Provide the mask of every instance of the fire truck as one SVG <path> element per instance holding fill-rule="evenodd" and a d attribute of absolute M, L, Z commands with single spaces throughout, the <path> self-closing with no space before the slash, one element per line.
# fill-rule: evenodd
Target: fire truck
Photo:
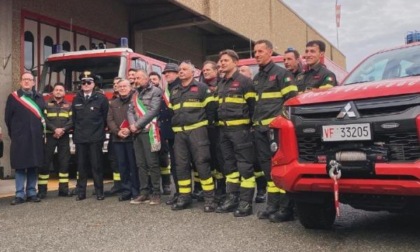
<path fill-rule="evenodd" d="M 283 116 L 277 117 L 270 125 L 270 132 L 272 156 L 272 178 L 276 185 L 286 190 L 295 201 L 300 221 L 305 228 L 318 229 L 330 228 L 339 214 L 340 203 L 347 204 L 354 208 L 374 211 L 385 210 L 392 212 L 418 214 L 420 209 L 420 43 L 416 42 L 392 49 L 379 51 L 362 61 L 345 79 L 342 85 L 326 90 L 315 90 L 301 94 L 288 100 L 284 106 Z"/>
<path fill-rule="evenodd" d="M 166 63 L 138 53 L 133 52 L 133 50 L 128 48 L 113 48 L 109 49 L 103 48 L 101 49 L 87 50 L 72 52 L 58 52 L 51 55 L 45 60 L 39 82 L 38 90 L 42 92 L 46 101 L 51 97 L 50 91 L 56 82 L 63 82 L 67 91 L 65 98 L 67 101 L 72 102 L 75 94 L 80 88 L 81 82 L 79 78 L 80 73 L 86 70 L 93 72 L 97 78 L 95 82 L 100 90 L 104 92 L 105 96 L 109 99 L 113 96 L 113 80 L 116 76 L 125 78 L 131 68 L 144 70 L 148 73 L 152 71 L 161 74 Z M 71 150 L 72 156 L 75 152 L 75 146 L 71 140 Z M 107 153 L 107 140 L 105 142 L 103 151 Z M 106 138 L 109 139 L 109 133 Z"/>

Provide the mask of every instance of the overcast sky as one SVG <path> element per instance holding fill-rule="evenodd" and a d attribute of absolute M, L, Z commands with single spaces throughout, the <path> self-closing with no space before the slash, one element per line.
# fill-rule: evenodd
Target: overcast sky
<path fill-rule="evenodd" d="M 339 29 L 339 49 L 346 56 L 347 62 L 347 70 L 351 70 L 362 59 L 378 50 L 392 47 L 404 44 L 406 35 L 408 31 L 420 30 L 420 0 L 337 0 L 341 7 L 341 26 Z M 337 47 L 335 15 L 335 4 L 336 0 L 284 0 L 282 1 L 292 9 L 330 42 Z"/>

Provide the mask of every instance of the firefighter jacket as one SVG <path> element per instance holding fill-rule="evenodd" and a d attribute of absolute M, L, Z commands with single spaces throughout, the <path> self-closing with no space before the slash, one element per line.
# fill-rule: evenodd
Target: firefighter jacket
<path fill-rule="evenodd" d="M 54 130 L 58 128 L 63 128 L 67 134 L 73 127 L 72 114 L 71 104 L 63 99 L 58 102 L 53 97 L 48 100 L 45 108 L 44 113 L 46 117 L 46 121 L 47 133 L 54 133 Z"/>
<path fill-rule="evenodd" d="M 173 110 L 172 125 L 173 132 L 177 132 L 196 129 L 205 126 L 214 124 L 216 110 L 214 105 L 215 103 L 215 98 L 206 85 L 195 80 L 192 80 L 192 82 L 186 86 L 178 85 L 171 90 L 170 99 L 170 108 Z"/>
<path fill-rule="evenodd" d="M 318 63 L 308 70 L 300 74 L 296 77 L 296 81 L 298 86 L 299 92 L 303 92 L 315 88 L 319 88 L 321 89 L 326 88 L 330 88 L 337 85 L 336 77 L 334 73 L 333 73 L 320 63 Z"/>
<path fill-rule="evenodd" d="M 218 84 L 218 108 L 217 112 L 218 116 L 218 122 L 219 126 L 229 126 L 250 125 L 254 109 L 255 99 L 256 94 L 252 82 L 252 80 L 240 74 L 237 70 L 229 79 L 223 78 Z"/>
<path fill-rule="evenodd" d="M 72 106 L 72 118 L 74 125 L 74 129 L 73 140 L 75 144 L 84 143 L 91 143 L 100 142 L 105 140 L 105 130 L 107 117 L 109 106 L 108 100 L 102 93 L 93 91 L 90 97 L 86 100 L 82 91 L 79 91 L 75 96 Z"/>
<path fill-rule="evenodd" d="M 141 87 L 137 89 L 137 93 L 133 94 L 133 98 L 131 100 L 127 114 L 129 123 L 130 125 L 134 124 L 138 129 L 143 129 L 146 133 L 148 130 L 147 125 L 156 117 L 158 116 L 160 109 L 162 97 L 162 92 L 160 88 L 156 87 L 151 83 L 148 83 L 148 86 L 143 88 Z M 139 98 L 144 105 L 147 112 L 141 117 L 136 111 L 135 107 L 135 103 Z"/>
<path fill-rule="evenodd" d="M 256 93 L 256 102 L 252 121 L 254 126 L 268 126 L 271 121 L 276 117 L 281 114 L 283 103 L 288 99 L 296 95 L 298 90 L 293 77 L 292 73 L 270 61 L 266 66 L 260 67 L 260 70 L 253 80 Z"/>
<path fill-rule="evenodd" d="M 121 138 L 117 135 L 121 128 L 125 127 L 129 127 L 127 115 L 128 109 L 132 98 L 132 94 L 136 92 L 134 90 L 126 97 L 117 97 L 110 101 L 109 109 L 107 117 L 107 122 L 108 128 L 111 134 L 112 141 L 117 142 L 130 142 L 134 140 L 131 134 L 125 138 Z"/>

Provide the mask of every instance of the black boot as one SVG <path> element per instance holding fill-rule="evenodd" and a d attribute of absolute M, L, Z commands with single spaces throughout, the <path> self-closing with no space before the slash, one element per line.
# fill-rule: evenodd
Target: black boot
<path fill-rule="evenodd" d="M 59 197 L 72 197 L 73 195 L 71 191 L 70 191 L 68 187 L 68 183 L 59 183 L 59 187 L 58 194 Z"/>
<path fill-rule="evenodd" d="M 239 205 L 239 197 L 238 193 L 229 193 L 223 203 L 218 207 L 217 206 L 216 212 L 219 213 L 224 213 L 233 212 Z"/>
<path fill-rule="evenodd" d="M 166 201 L 166 205 L 173 205 L 177 202 L 179 195 L 179 193 L 175 193 L 170 199 Z"/>
<path fill-rule="evenodd" d="M 215 200 L 215 201 L 218 205 L 219 204 L 223 202 L 225 200 L 226 196 L 226 183 L 224 178 L 222 179 L 217 179 L 216 182 Z"/>
<path fill-rule="evenodd" d="M 164 174 L 166 175 L 161 175 L 161 179 L 162 187 L 163 190 L 162 195 L 171 195 L 171 189 L 170 187 L 171 183 L 170 179 L 170 175 Z"/>
<path fill-rule="evenodd" d="M 257 190 L 256 196 L 255 199 L 255 203 L 264 203 L 266 200 L 266 190 L 264 189 L 259 189 L 261 190 Z"/>
<path fill-rule="evenodd" d="M 196 199 L 199 202 L 204 202 L 204 197 L 202 187 L 200 182 L 194 182 L 194 189 L 191 196 L 192 196 L 192 199 Z"/>
<path fill-rule="evenodd" d="M 279 211 L 280 207 L 281 194 L 279 193 L 268 193 L 267 196 L 267 206 L 265 210 L 263 211 L 259 211 L 257 215 L 259 219 L 268 219 L 270 215 L 275 213 L 275 212 Z"/>
<path fill-rule="evenodd" d="M 47 194 L 47 185 L 39 185 L 38 183 L 38 194 L 37 196 L 41 199 L 42 199 L 46 198 Z"/>
<path fill-rule="evenodd" d="M 205 202 L 204 205 L 204 212 L 214 212 L 217 206 L 217 205 L 214 201 L 214 194 L 215 194 L 214 190 L 210 190 L 212 191 L 204 191 L 204 194 L 203 192 Z"/>
<path fill-rule="evenodd" d="M 114 185 L 112 187 L 109 191 L 105 191 L 105 195 L 110 196 L 116 195 L 122 191 L 121 181 L 114 181 Z"/>
<path fill-rule="evenodd" d="M 293 212 L 285 209 L 286 210 L 278 211 L 270 215 L 269 218 L 270 221 L 276 223 L 290 221 L 294 220 L 294 216 Z"/>
<path fill-rule="evenodd" d="M 103 200 L 105 199 L 105 195 L 104 194 L 103 189 L 95 189 L 96 195 L 96 199 L 99 200 Z"/>
<path fill-rule="evenodd" d="M 245 217 L 251 215 L 252 215 L 253 212 L 252 207 L 252 203 L 251 203 L 244 201 L 240 201 L 238 208 L 235 210 L 234 215 L 236 217 Z"/>
<path fill-rule="evenodd" d="M 171 209 L 175 211 L 178 210 L 182 210 L 187 208 L 191 206 L 192 202 L 192 199 L 190 195 L 189 194 L 179 195 L 177 202 L 171 206 Z"/>

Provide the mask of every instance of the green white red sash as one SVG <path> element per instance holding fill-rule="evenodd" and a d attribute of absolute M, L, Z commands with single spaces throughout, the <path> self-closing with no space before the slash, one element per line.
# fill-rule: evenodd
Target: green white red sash
<path fill-rule="evenodd" d="M 170 98 L 170 93 L 168 87 L 166 87 L 164 91 L 163 96 L 164 102 L 165 102 L 167 106 L 169 106 Z"/>
<path fill-rule="evenodd" d="M 30 98 L 25 95 L 22 95 L 20 98 L 19 95 L 18 96 L 17 91 L 13 91 L 15 92 L 12 92 L 12 96 L 26 108 L 36 116 L 41 122 L 43 126 L 44 136 L 45 138 L 46 132 L 46 123 L 44 115 L 38 105 Z"/>
<path fill-rule="evenodd" d="M 161 143 L 159 129 L 157 123 L 157 119 L 156 117 L 152 119 L 152 121 L 144 128 L 149 131 L 149 139 L 151 146 L 151 151 L 154 152 L 159 151 L 161 147 Z M 147 109 L 143 102 L 139 98 L 137 94 L 133 96 L 134 106 L 134 108 L 139 118 L 143 117 L 147 113 Z"/>

